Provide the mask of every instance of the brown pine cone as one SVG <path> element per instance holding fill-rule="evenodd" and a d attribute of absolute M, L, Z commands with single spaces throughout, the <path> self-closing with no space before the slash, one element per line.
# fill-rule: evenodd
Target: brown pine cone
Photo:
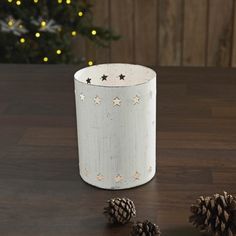
<path fill-rule="evenodd" d="M 155 224 L 147 220 L 143 222 L 138 222 L 133 225 L 131 233 L 132 236 L 150 236 L 161 235 L 161 233 L 159 227 Z"/>
<path fill-rule="evenodd" d="M 192 214 L 189 219 L 189 220 L 194 226 L 202 231 L 207 231 L 212 233 L 216 236 L 236 236 L 236 198 L 233 196 L 224 192 L 223 195 L 215 194 L 211 197 L 207 196 L 206 198 L 202 196 L 197 199 L 196 204 L 192 205 L 190 209 Z"/>
<path fill-rule="evenodd" d="M 108 218 L 109 222 L 115 224 L 124 224 L 129 222 L 131 218 L 136 216 L 136 212 L 134 202 L 127 198 L 114 198 L 107 201 L 108 202 L 108 206 L 104 208 L 104 213 Z"/>

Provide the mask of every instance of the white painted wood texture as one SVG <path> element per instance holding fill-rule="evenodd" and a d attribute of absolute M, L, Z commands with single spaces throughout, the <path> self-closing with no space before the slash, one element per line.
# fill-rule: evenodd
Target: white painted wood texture
<path fill-rule="evenodd" d="M 80 174 L 83 180 L 92 185 L 106 189 L 122 189 L 134 187 L 148 182 L 154 177 L 156 170 L 156 73 L 149 68 L 137 65 L 125 64 L 104 64 L 82 69 L 75 74 L 75 90 L 78 140 L 79 154 L 79 164 Z M 102 81 L 101 77 L 103 74 L 108 75 L 107 80 Z M 120 80 L 119 74 L 125 75 L 124 80 Z M 86 83 L 87 78 L 91 78 L 91 84 Z"/>

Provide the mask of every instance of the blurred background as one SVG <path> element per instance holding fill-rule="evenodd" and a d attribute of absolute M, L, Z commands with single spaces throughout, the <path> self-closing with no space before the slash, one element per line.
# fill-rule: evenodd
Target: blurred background
<path fill-rule="evenodd" d="M 236 67 L 236 7 L 235 0 L 92 0 L 88 1 L 74 0 L 53 0 L 49 1 L 41 0 L 1 0 L 2 4 L 0 17 L 1 21 L 0 47 L 1 63 L 85 63 L 90 65 L 107 62 L 123 62 L 136 63 L 151 66 L 163 65 L 168 66 L 203 66 Z M 21 19 L 28 31 L 17 36 L 9 32 L 4 32 L 2 23 L 9 24 L 12 16 L 13 22 Z M 51 19 L 62 30 L 58 33 L 46 32 L 41 22 L 48 24 Z M 11 56 L 5 57 L 7 46 L 11 51 Z M 23 59 L 16 60 L 17 55 L 25 55 Z M 36 51 L 28 60 L 32 50 Z M 40 37 L 36 38 L 35 33 L 40 33 Z M 9 40 L 9 34 L 13 35 L 13 39 Z M 75 59 L 71 60 L 71 55 L 75 55 Z M 28 50 L 21 44 L 28 45 Z M 34 12 L 35 7 L 41 9 Z M 69 38 L 64 39 L 67 33 Z M 40 45 L 37 40 L 42 40 Z M 57 42 L 61 36 L 61 42 Z M 63 14 L 68 11 L 68 15 Z M 32 24 L 37 28 L 31 27 Z M 49 45 L 45 44 L 50 41 Z"/>

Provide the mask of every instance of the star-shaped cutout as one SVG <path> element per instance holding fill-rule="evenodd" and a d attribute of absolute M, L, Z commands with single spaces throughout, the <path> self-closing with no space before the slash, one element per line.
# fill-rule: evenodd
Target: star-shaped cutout
<path fill-rule="evenodd" d="M 123 179 L 123 177 L 119 174 L 114 178 L 116 183 L 121 182 Z"/>
<path fill-rule="evenodd" d="M 133 105 L 135 105 L 139 103 L 140 101 L 140 97 L 136 95 L 136 96 L 132 98 L 133 102 Z"/>
<path fill-rule="evenodd" d="M 107 80 L 107 78 L 108 76 L 104 74 L 103 74 L 102 78 L 101 76 L 102 81 Z"/>
<path fill-rule="evenodd" d="M 81 101 L 84 101 L 85 97 L 85 95 L 81 93 L 80 96 Z"/>
<path fill-rule="evenodd" d="M 121 74 L 119 75 L 120 79 L 120 80 L 124 80 L 125 76 L 126 75 Z"/>
<path fill-rule="evenodd" d="M 94 99 L 94 103 L 96 104 L 100 104 L 101 102 L 101 98 L 97 95 Z"/>
<path fill-rule="evenodd" d="M 121 100 L 117 97 L 116 96 L 113 100 L 113 106 L 120 106 L 121 104 Z"/>
<path fill-rule="evenodd" d="M 91 78 L 87 78 L 86 82 L 88 83 L 86 84 L 91 84 Z"/>
<path fill-rule="evenodd" d="M 134 177 L 135 180 L 139 180 L 140 176 L 140 173 L 137 171 L 136 171 L 133 177 Z"/>
<path fill-rule="evenodd" d="M 98 181 L 102 181 L 104 178 L 104 176 L 99 173 L 96 178 L 97 178 Z"/>

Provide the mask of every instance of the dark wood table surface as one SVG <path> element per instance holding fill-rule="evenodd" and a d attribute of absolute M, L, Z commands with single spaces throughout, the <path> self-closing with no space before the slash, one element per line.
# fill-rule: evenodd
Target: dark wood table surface
<path fill-rule="evenodd" d="M 129 235 L 130 224 L 120 227 L 113 227 L 108 225 L 102 213 L 104 204 L 107 199 L 117 196 L 125 196 L 130 198 L 135 202 L 137 209 L 137 220 L 149 219 L 158 223 L 164 236 L 196 236 L 201 234 L 188 223 L 189 207 L 199 195 L 206 195 L 225 190 L 236 195 L 236 70 L 232 69 L 168 68 L 159 68 L 158 109 L 158 141 L 157 146 L 158 172 L 155 178 L 149 183 L 143 186 L 128 190 L 120 191 L 108 191 L 95 188 L 83 182 L 79 176 L 77 166 L 78 162 L 76 133 L 73 74 L 77 70 L 77 66 L 35 65 L 0 65 L 0 236 L 15 235 L 19 236 L 70 235 L 100 236 Z"/>

